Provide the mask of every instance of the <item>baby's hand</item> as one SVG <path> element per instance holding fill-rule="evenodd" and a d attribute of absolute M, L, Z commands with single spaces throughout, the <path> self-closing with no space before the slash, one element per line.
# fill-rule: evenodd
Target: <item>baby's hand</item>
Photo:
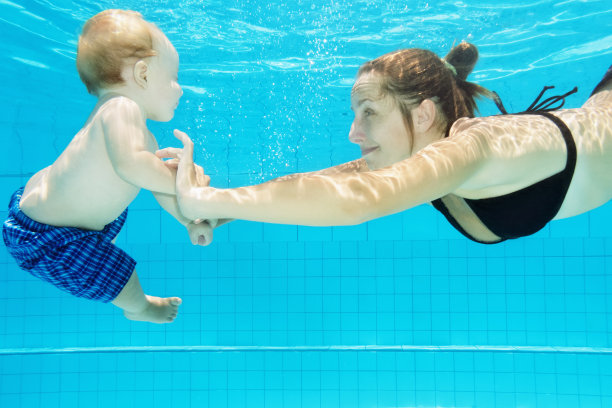
<path fill-rule="evenodd" d="M 163 149 L 157 150 L 155 154 L 161 159 L 169 159 L 163 161 L 166 167 L 176 172 L 177 170 L 183 149 L 171 147 L 168 147 Z M 193 163 L 193 167 L 195 172 L 195 181 L 197 187 L 208 187 L 210 184 L 210 177 L 205 174 L 203 167 L 197 164 Z"/>
<path fill-rule="evenodd" d="M 213 232 L 214 224 L 216 224 L 216 220 L 210 220 L 213 221 L 213 225 L 207 220 L 195 220 L 186 225 L 190 239 L 193 245 L 207 246 L 212 242 L 213 238 Z"/>

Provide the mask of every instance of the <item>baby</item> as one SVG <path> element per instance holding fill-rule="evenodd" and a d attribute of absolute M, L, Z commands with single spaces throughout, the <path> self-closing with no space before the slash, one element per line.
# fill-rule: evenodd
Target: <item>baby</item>
<path fill-rule="evenodd" d="M 177 297 L 162 298 L 145 295 L 134 268 L 136 263 L 128 254 L 114 245 L 113 241 L 126 220 L 127 208 L 142 188 L 152 191 L 160 205 L 186 227 L 193 244 L 207 245 L 212 240 L 212 230 L 208 222 L 192 222 L 180 213 L 175 196 L 175 171 L 153 153 L 159 148 L 156 140 L 146 127 L 146 119 L 170 121 L 183 91 L 177 82 L 178 55 L 171 43 L 159 29 L 134 11 L 106 10 L 87 20 L 78 42 L 77 69 L 89 92 L 99 99 L 84 125 L 53 164 L 37 173 L 11 197 L 8 218 L 3 225 L 3 237 L 8 250 L 20 266 L 34 275 L 78 297 L 109 302 L 121 308 L 128 319 L 160 323 L 173 322 L 182 301 Z"/>

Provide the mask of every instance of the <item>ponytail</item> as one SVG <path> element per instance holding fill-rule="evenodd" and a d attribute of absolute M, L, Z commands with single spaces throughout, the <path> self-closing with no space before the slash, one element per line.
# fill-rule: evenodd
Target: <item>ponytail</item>
<path fill-rule="evenodd" d="M 467 77 L 472 71 L 478 59 L 479 55 L 477 47 L 471 43 L 461 42 L 460 44 L 452 48 L 443 60 L 454 68 L 455 78 L 454 84 L 451 84 L 452 92 L 452 107 L 454 111 L 454 115 L 449 115 L 445 111 L 448 121 L 447 133 L 454 121 L 463 116 L 474 117 L 474 112 L 478 110 L 477 106 L 476 99 L 480 97 L 494 98 L 494 93 L 483 87 L 474 83 L 467 81 Z M 454 116 L 454 120 L 449 120 Z"/>

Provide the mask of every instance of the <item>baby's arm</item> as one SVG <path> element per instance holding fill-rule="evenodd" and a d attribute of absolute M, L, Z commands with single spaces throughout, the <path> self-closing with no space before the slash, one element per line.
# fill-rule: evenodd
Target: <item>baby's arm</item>
<path fill-rule="evenodd" d="M 215 227 L 214 222 L 199 220 L 190 220 L 184 217 L 180 211 L 175 195 L 169 195 L 161 193 L 152 193 L 162 208 L 170 214 L 182 224 L 186 227 L 191 241 L 193 245 L 198 245 L 205 246 L 211 244 L 213 237 L 213 228 Z"/>
<path fill-rule="evenodd" d="M 183 216 L 179 208 L 176 195 L 152 192 L 154 196 L 162 208 L 171 215 L 178 221 L 186 227 L 192 244 L 204 246 L 208 245 L 212 242 L 213 236 L 213 229 L 216 225 L 215 222 L 196 220 L 190 220 Z"/>
<path fill-rule="evenodd" d="M 161 207 L 183 225 L 186 226 L 193 220 L 191 220 L 183 216 L 181 212 L 175 195 L 160 193 L 153 192 L 153 195 Z"/>
<path fill-rule="evenodd" d="M 194 227 L 194 223 L 182 214 L 177 204 L 175 184 L 176 170 L 168 168 L 154 153 L 158 148 L 156 140 L 146 127 L 145 121 L 140 109 L 134 101 L 123 97 L 118 97 L 108 102 L 101 113 L 102 123 L 108 156 L 117 174 L 125 181 L 134 185 L 151 191 L 162 208 L 188 229 L 192 242 L 195 240 L 191 235 L 196 235 L 195 243 L 198 243 L 197 234 L 206 236 L 206 246 L 212 239 L 212 232 L 203 232 L 205 225 Z"/>
<path fill-rule="evenodd" d="M 101 113 L 101 122 L 104 134 L 108 156 L 116 172 L 123 180 L 136 186 L 157 193 L 176 195 L 175 175 L 154 153 L 157 148 L 157 144 L 153 136 L 146 127 L 145 120 L 138 105 L 133 101 L 124 97 L 117 97 L 107 102 Z"/>

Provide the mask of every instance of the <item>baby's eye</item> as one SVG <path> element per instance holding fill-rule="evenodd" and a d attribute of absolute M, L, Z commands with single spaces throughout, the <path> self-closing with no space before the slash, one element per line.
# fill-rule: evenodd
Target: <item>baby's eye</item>
<path fill-rule="evenodd" d="M 370 116 L 374 114 L 375 113 L 374 111 L 370 109 L 366 109 L 365 111 L 364 109 L 364 116 Z"/>

